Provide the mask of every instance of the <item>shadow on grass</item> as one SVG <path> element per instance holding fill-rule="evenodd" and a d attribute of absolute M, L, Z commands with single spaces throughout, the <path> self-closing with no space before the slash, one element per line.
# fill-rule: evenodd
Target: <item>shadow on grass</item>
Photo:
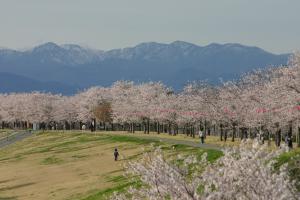
<path fill-rule="evenodd" d="M 9 179 L 5 180 L 0 180 L 0 184 L 6 183 L 12 181 L 14 179 Z"/>
<path fill-rule="evenodd" d="M 110 196 L 115 192 L 120 193 L 124 193 L 130 186 L 135 188 L 139 188 L 142 186 L 142 182 L 141 181 L 137 179 L 136 181 L 128 181 L 128 178 L 127 178 L 123 176 L 115 176 L 117 177 L 113 177 L 108 180 L 110 182 L 116 183 L 117 185 L 113 187 L 107 189 L 101 190 L 81 199 L 82 200 L 104 200 L 109 199 Z"/>
<path fill-rule="evenodd" d="M 63 160 L 59 158 L 52 156 L 50 157 L 48 157 L 44 159 L 41 163 L 41 164 L 46 165 L 59 164 L 63 163 Z"/>
<path fill-rule="evenodd" d="M 30 182 L 28 183 L 20 184 L 12 186 L 4 187 L 0 188 L 0 192 L 11 190 L 20 188 L 28 186 L 35 184 L 35 183 Z"/>
<path fill-rule="evenodd" d="M 10 197 L 1 197 L 0 195 L 0 200 L 17 200 L 17 197 L 16 196 Z"/>

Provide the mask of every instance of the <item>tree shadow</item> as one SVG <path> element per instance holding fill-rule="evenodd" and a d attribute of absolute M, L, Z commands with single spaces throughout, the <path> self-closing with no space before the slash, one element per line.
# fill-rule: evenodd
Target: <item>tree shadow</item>
<path fill-rule="evenodd" d="M 17 197 L 16 196 L 10 197 L 1 197 L 0 195 L 0 200 L 17 200 Z"/>
<path fill-rule="evenodd" d="M 0 184 L 6 183 L 12 181 L 14 179 L 9 179 L 5 180 L 0 180 Z"/>
<path fill-rule="evenodd" d="M 30 183 L 19 184 L 17 185 L 4 187 L 0 188 L 0 192 L 4 191 L 11 190 L 24 187 L 29 186 L 34 184 L 36 183 L 28 182 Z"/>

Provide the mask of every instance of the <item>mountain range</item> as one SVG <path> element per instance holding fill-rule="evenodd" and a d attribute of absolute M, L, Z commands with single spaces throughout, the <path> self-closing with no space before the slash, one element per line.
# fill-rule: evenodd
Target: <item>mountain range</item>
<path fill-rule="evenodd" d="M 252 47 L 234 43 L 222 44 L 213 43 L 206 46 L 201 46 L 181 41 L 176 41 L 169 44 L 158 43 L 154 42 L 142 43 L 135 46 L 121 49 L 115 49 L 107 51 L 97 50 L 82 47 L 74 44 L 58 45 L 51 42 L 40 45 L 28 50 L 21 51 L 9 49 L 0 49 L 0 92 L 19 92 L 40 91 L 65 94 L 70 95 L 75 93 L 80 90 L 96 85 L 107 86 L 118 80 L 131 80 L 137 83 L 151 81 L 160 81 L 176 90 L 182 89 L 184 85 L 190 81 L 201 80 L 206 80 L 213 84 L 218 84 L 221 78 L 227 80 L 238 78 L 242 74 L 258 68 L 272 66 L 285 65 L 288 60 L 289 54 L 273 54 L 257 47 Z"/>

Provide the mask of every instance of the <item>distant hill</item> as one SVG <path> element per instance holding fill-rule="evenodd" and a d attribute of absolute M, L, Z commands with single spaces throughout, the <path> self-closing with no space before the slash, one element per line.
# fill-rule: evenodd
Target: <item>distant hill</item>
<path fill-rule="evenodd" d="M 22 76 L 8 73 L 4 73 L 0 72 L 0 93 L 24 92 L 40 91 L 43 92 L 59 93 L 63 94 L 68 95 L 74 94 L 76 91 L 74 86 L 69 86 L 61 83 L 51 82 L 43 82 L 32 79 Z"/>
<path fill-rule="evenodd" d="M 15 85 L 14 75 L 18 75 L 23 77 L 22 81 L 28 80 L 42 82 L 41 86 L 44 91 L 59 91 L 66 93 L 76 91 L 79 89 L 97 85 L 108 86 L 118 80 L 132 80 L 136 82 L 155 81 L 160 81 L 178 90 L 182 88 L 187 82 L 197 80 L 208 80 L 210 83 L 217 84 L 220 78 L 227 80 L 239 77 L 243 73 L 255 69 L 269 66 L 286 64 L 288 59 L 288 54 L 276 55 L 265 51 L 257 47 L 246 46 L 239 44 L 211 44 L 207 46 L 201 46 L 181 41 L 176 41 L 169 44 L 165 44 L 152 42 L 146 43 L 142 43 L 137 46 L 107 51 L 95 50 L 81 47 L 77 45 L 70 44 L 66 45 L 58 45 L 54 43 L 47 43 L 25 51 L 19 51 L 7 49 L 0 49 L 0 72 L 5 72 L 10 74 L 9 78 L 0 82 L 1 91 L 32 90 L 34 85 L 27 83 L 28 87 Z"/>

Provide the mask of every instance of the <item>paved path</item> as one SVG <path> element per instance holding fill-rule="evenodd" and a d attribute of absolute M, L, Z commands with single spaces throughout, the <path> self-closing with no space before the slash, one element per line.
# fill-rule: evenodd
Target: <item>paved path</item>
<path fill-rule="evenodd" d="M 174 144 L 180 144 L 189 146 L 202 148 L 205 149 L 209 149 L 222 150 L 222 147 L 218 146 L 219 145 L 207 144 L 200 144 L 200 140 L 199 138 L 199 142 L 195 142 L 191 141 L 177 139 L 167 138 L 153 137 L 149 136 L 135 135 L 128 135 L 131 137 L 141 138 L 147 140 L 147 139 L 150 140 L 160 141 L 165 143 Z M 128 136 L 127 134 L 126 136 Z"/>
<path fill-rule="evenodd" d="M 212 149 L 221 150 L 221 147 L 216 145 L 210 144 L 200 144 L 200 140 L 199 142 L 194 142 L 185 140 L 175 139 L 167 138 L 151 137 L 152 136 L 147 137 L 139 136 L 146 139 L 148 139 L 155 140 L 167 143 L 174 144 L 181 144 L 194 147 L 199 147 L 203 149 Z"/>
<path fill-rule="evenodd" d="M 194 147 L 199 147 L 205 149 L 212 149 L 221 150 L 221 147 L 216 145 L 210 144 L 200 144 L 200 139 L 198 144 L 198 142 L 197 142 L 182 140 L 177 139 L 163 138 L 156 138 L 158 140 L 166 143 L 177 144 L 181 144 Z M 155 139 L 155 138 L 154 136 L 153 139 Z"/>
<path fill-rule="evenodd" d="M 2 148 L 19 141 L 24 139 L 32 135 L 33 133 L 30 131 L 19 131 L 7 137 L 0 140 L 0 148 Z"/>

